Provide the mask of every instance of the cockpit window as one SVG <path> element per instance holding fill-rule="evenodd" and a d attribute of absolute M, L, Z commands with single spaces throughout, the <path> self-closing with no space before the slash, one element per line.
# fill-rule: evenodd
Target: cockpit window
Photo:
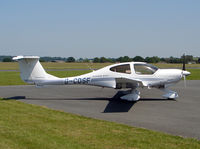
<path fill-rule="evenodd" d="M 150 64 L 134 64 L 135 73 L 138 74 L 147 75 L 154 74 L 158 69 L 158 68 Z"/>
<path fill-rule="evenodd" d="M 125 65 L 121 65 L 113 67 L 110 68 L 111 71 L 116 72 L 122 73 L 131 74 L 130 65 L 131 64 L 123 64 Z"/>

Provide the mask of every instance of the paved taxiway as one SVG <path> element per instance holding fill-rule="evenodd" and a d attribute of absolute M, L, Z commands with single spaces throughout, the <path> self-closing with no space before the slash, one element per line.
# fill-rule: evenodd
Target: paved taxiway
<path fill-rule="evenodd" d="M 155 89 L 148 90 L 146 89 L 141 89 L 141 95 L 142 99 L 136 103 L 132 102 L 122 101 L 118 99 L 115 95 L 117 91 L 113 89 L 95 87 L 87 86 L 55 86 L 40 88 L 36 88 L 33 86 L 0 86 L 0 97 L 8 98 L 15 98 L 27 103 L 36 104 L 46 106 L 50 108 L 95 118 L 100 119 L 118 122 L 134 126 L 146 128 L 169 133 L 186 137 L 192 137 L 200 139 L 200 81 L 187 81 L 187 88 L 184 88 L 183 81 L 171 88 L 178 92 L 180 97 L 176 100 L 166 100 L 161 97 L 162 92 Z"/>

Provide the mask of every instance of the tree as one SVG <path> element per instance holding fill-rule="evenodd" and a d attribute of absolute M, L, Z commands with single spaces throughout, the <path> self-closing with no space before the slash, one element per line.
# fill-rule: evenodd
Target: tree
<path fill-rule="evenodd" d="M 145 58 L 145 62 L 150 63 L 158 63 L 160 60 L 160 58 L 156 56 L 152 56 L 154 57 L 147 57 Z"/>
<path fill-rule="evenodd" d="M 193 56 L 191 55 L 185 55 L 185 62 L 185 63 L 192 62 L 193 62 Z M 181 57 L 181 62 L 183 62 L 184 56 L 184 55 L 182 56 Z"/>
<path fill-rule="evenodd" d="M 166 58 L 160 58 L 161 63 L 162 62 L 166 62 Z"/>
<path fill-rule="evenodd" d="M 42 62 L 47 62 L 42 58 L 40 58 L 39 61 Z"/>
<path fill-rule="evenodd" d="M 76 61 L 79 62 L 83 62 L 85 60 L 82 58 L 80 58 Z"/>
<path fill-rule="evenodd" d="M 138 62 L 143 62 L 144 60 L 144 58 L 140 56 L 135 56 L 133 59 L 133 61 Z"/>
<path fill-rule="evenodd" d="M 100 63 L 104 63 L 108 61 L 107 60 L 105 57 L 101 57 L 100 59 Z"/>
<path fill-rule="evenodd" d="M 12 62 L 12 59 L 9 57 L 5 57 L 3 60 L 3 62 Z"/>
<path fill-rule="evenodd" d="M 93 60 L 94 63 L 99 63 L 100 61 L 101 60 L 97 57 L 96 56 Z"/>
<path fill-rule="evenodd" d="M 182 62 L 180 58 L 172 57 L 172 56 L 166 60 L 168 61 L 166 62 L 171 63 L 181 63 Z"/>
<path fill-rule="evenodd" d="M 129 62 L 133 60 L 127 56 L 124 56 L 123 58 L 123 62 Z"/>
<path fill-rule="evenodd" d="M 84 61 L 83 62 L 87 63 L 91 61 L 87 58 L 86 58 L 82 60 Z"/>
<path fill-rule="evenodd" d="M 123 58 L 124 57 L 120 57 L 115 60 L 118 62 L 122 62 Z"/>
<path fill-rule="evenodd" d="M 113 63 L 117 62 L 116 61 L 116 59 L 114 58 L 107 58 L 108 62 Z"/>
<path fill-rule="evenodd" d="M 125 57 L 121 57 L 117 58 L 117 61 L 120 62 L 129 62 L 133 60 L 127 56 L 123 56 Z"/>
<path fill-rule="evenodd" d="M 67 62 L 75 62 L 75 58 L 73 57 L 68 57 L 67 60 Z"/>
<path fill-rule="evenodd" d="M 146 57 L 145 60 L 145 62 L 149 63 L 153 63 L 152 59 L 150 57 Z"/>
<path fill-rule="evenodd" d="M 158 56 L 154 56 L 152 57 L 154 62 L 155 63 L 156 63 L 160 62 L 160 58 Z"/>

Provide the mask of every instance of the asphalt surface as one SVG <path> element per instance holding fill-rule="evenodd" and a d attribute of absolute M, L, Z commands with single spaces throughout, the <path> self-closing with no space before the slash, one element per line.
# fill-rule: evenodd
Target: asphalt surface
<path fill-rule="evenodd" d="M 191 137 L 195 138 L 200 139 L 200 81 L 187 81 L 187 88 L 184 88 L 183 82 L 178 83 L 170 89 L 177 91 L 180 97 L 176 100 L 166 100 L 161 97 L 162 93 L 161 91 L 154 89 L 149 90 L 147 89 L 140 89 L 141 93 L 141 100 L 137 102 L 131 102 L 119 100 L 117 90 L 112 89 L 87 86 L 52 86 L 41 88 L 36 88 L 33 86 L 0 86 L 0 96 L 9 99 L 16 99 L 27 103 L 40 105 L 49 107 L 50 108 L 58 110 L 77 114 L 82 115 L 89 117 L 111 121 L 125 124 L 164 132 L 185 137 Z"/>

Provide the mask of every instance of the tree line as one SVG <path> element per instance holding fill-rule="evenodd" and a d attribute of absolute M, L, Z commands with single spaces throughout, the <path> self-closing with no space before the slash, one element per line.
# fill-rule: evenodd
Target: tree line
<path fill-rule="evenodd" d="M 146 57 L 144 58 L 141 56 L 136 56 L 132 58 L 128 56 L 122 56 L 124 57 L 112 58 L 100 57 L 96 57 L 92 59 L 84 58 L 75 59 L 74 57 L 62 58 L 64 57 L 41 57 L 40 60 L 42 62 L 60 62 L 58 61 L 67 62 L 88 62 L 99 63 L 103 63 L 110 62 L 108 63 L 125 62 L 129 62 L 133 61 L 138 62 L 157 63 L 161 62 L 166 63 L 182 63 L 183 61 L 183 56 L 179 58 L 171 56 L 172 57 L 165 58 L 161 58 L 157 56 L 150 57 Z M 185 60 L 187 64 L 189 62 L 194 63 L 200 63 L 200 58 L 194 57 L 191 55 L 185 55 Z M 0 61 L 3 62 L 12 62 L 12 56 L 0 56 Z"/>
<path fill-rule="evenodd" d="M 133 61 L 138 62 L 157 63 L 161 62 L 166 63 L 182 63 L 183 61 L 183 56 L 179 57 L 181 58 L 173 57 L 172 56 L 168 58 L 161 58 L 157 56 L 150 57 L 146 57 L 144 58 L 140 56 L 136 56 L 133 58 L 131 58 L 127 56 L 122 56 L 124 57 L 120 57 L 115 59 L 115 58 L 95 57 L 93 60 L 94 63 L 102 63 L 109 62 L 113 63 L 118 62 L 129 62 Z M 193 57 L 192 55 L 185 55 L 185 62 L 187 63 L 191 62 L 192 63 L 200 63 L 200 58 Z"/>

